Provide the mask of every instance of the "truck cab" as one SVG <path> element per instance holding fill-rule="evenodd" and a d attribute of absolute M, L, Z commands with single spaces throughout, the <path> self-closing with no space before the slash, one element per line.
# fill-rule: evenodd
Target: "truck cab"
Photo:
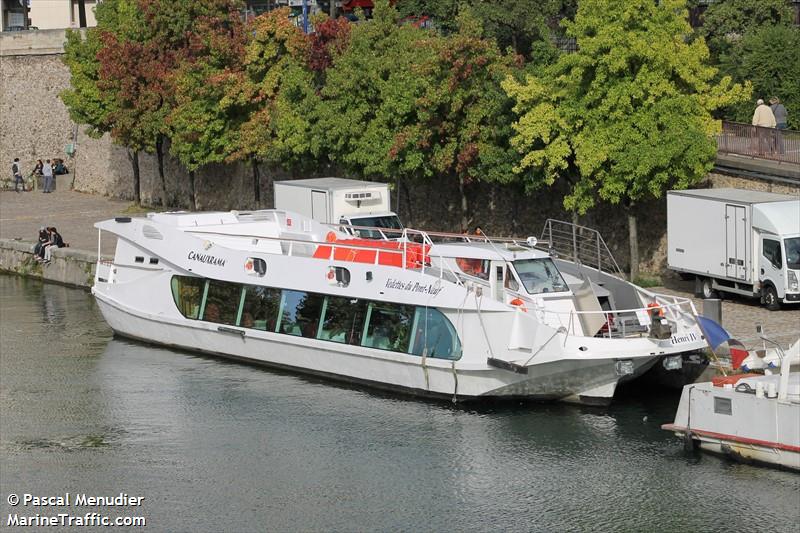
<path fill-rule="evenodd" d="M 755 246 L 758 282 L 757 287 L 762 303 L 771 309 L 777 309 L 781 303 L 800 303 L 800 227 L 798 220 L 797 206 L 790 202 L 755 205 L 753 211 L 753 226 L 756 236 L 757 246 Z"/>

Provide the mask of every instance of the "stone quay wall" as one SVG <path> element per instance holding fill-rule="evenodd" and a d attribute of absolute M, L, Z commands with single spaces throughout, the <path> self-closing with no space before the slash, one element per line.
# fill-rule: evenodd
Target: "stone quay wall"
<path fill-rule="evenodd" d="M 74 125 L 58 94 L 69 86 L 69 72 L 61 59 L 64 30 L 0 33 L 0 160 L 8 173 L 14 157 L 19 157 L 26 172 L 32 169 L 37 159 L 62 157 L 69 168 L 71 185 L 75 190 L 126 199 L 133 199 L 131 162 L 125 149 L 112 143 L 107 135 L 99 139 L 91 139 L 83 129 Z M 540 236 L 545 220 L 551 218 L 570 221 L 572 217 L 561 206 L 565 190 L 559 186 L 527 195 L 519 185 L 480 184 L 467 185 L 466 191 L 471 213 L 470 226 L 480 225 L 488 234 L 505 235 Z M 316 174 L 296 175 L 264 166 L 258 166 L 261 202 L 255 202 L 253 167 L 247 164 L 209 165 L 195 174 L 198 209 L 245 209 L 273 207 L 272 181 L 277 180 L 340 174 L 333 168 L 322 169 Z M 461 198 L 455 180 L 431 179 L 421 182 L 400 181 L 393 192 L 393 206 L 406 224 L 432 230 L 457 231 L 461 229 Z M 663 272 L 666 258 L 666 198 L 637 205 L 641 267 L 644 271 Z M 598 229 L 621 266 L 629 263 L 627 218 L 620 207 L 602 203 L 578 220 L 581 224 Z M 701 187 L 733 187 L 796 194 L 800 194 L 800 184 L 775 183 L 754 178 L 741 178 L 711 173 Z M 168 205 L 187 207 L 189 202 L 189 179 L 187 171 L 171 156 L 164 158 Z M 140 154 L 141 195 L 144 204 L 157 205 L 161 203 L 161 187 L 155 155 Z M 71 143 L 77 147 L 73 157 L 65 157 L 65 146 Z M 58 187 L 70 185 L 63 180 Z"/>
<path fill-rule="evenodd" d="M 97 253 L 69 248 L 59 248 L 51 252 L 51 261 L 45 264 L 36 261 L 33 252 L 35 242 L 9 239 L 0 239 L 0 270 L 24 276 L 76 287 L 91 287 L 93 283 L 97 260 Z"/>

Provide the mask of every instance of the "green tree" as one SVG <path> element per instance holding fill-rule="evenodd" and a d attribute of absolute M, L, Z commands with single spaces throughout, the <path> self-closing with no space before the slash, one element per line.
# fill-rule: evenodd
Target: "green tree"
<path fill-rule="evenodd" d="M 130 30 L 130 22 L 138 10 L 132 0 L 109 0 L 97 6 L 96 11 L 97 27 L 85 30 L 85 38 L 80 31 L 67 30 L 63 60 L 71 73 L 70 87 L 61 92 L 60 97 L 67 107 L 71 118 L 75 123 L 87 126 L 87 134 L 94 139 L 111 132 L 114 124 L 112 113 L 114 106 L 113 96 L 102 89 L 101 64 L 98 55 L 104 47 L 104 39 L 107 34 L 127 34 Z M 134 185 L 135 195 L 138 199 L 138 187 Z"/>
<path fill-rule="evenodd" d="M 80 31 L 72 30 L 67 30 L 63 61 L 67 66 L 71 74 L 70 87 L 60 92 L 60 97 L 66 106 L 73 122 L 87 126 L 87 133 L 94 138 L 99 138 L 110 130 L 108 119 L 108 111 L 109 103 L 98 86 L 99 74 L 99 62 L 97 58 L 97 53 L 102 45 L 99 32 L 95 27 L 86 31 L 85 40 Z"/>
<path fill-rule="evenodd" d="M 783 0 L 723 0 L 709 3 L 708 8 L 703 15 L 703 25 L 700 32 L 706 39 L 713 56 L 718 57 L 724 53 L 740 39 L 749 33 L 765 25 L 769 26 L 780 25 L 788 26 L 792 23 L 794 13 L 789 1 Z"/>
<path fill-rule="evenodd" d="M 461 196 L 462 230 L 466 230 L 472 223 L 467 193 L 468 185 L 478 181 L 503 183 L 516 178 L 512 171 L 517 155 L 509 143 L 512 132 L 512 101 L 501 88 L 501 83 L 514 69 L 514 58 L 501 54 L 494 40 L 483 38 L 480 22 L 469 9 L 463 9 L 458 18 L 459 31 L 448 36 L 429 38 L 424 44 L 436 53 L 414 68 L 419 76 L 427 80 L 425 91 L 417 101 L 417 112 L 414 120 L 394 135 L 395 142 L 389 154 L 391 159 L 402 162 L 402 166 L 420 176 L 456 179 Z"/>
<path fill-rule="evenodd" d="M 198 31 L 192 34 L 189 46 L 193 51 L 193 56 L 184 58 L 173 73 L 172 82 L 175 89 L 173 106 L 166 121 L 170 138 L 170 151 L 189 171 L 192 205 L 196 206 L 194 177 L 197 169 L 203 165 L 226 162 L 239 147 L 239 128 L 246 118 L 248 111 L 228 96 L 239 84 L 243 69 L 241 58 L 245 55 L 246 39 L 246 30 L 243 24 L 216 17 L 207 17 L 198 24 Z M 257 186 L 254 192 L 257 200 L 260 190 Z"/>
<path fill-rule="evenodd" d="M 778 25 L 764 25 L 748 33 L 722 56 L 720 68 L 723 72 L 729 73 L 736 81 L 744 81 L 748 80 L 752 82 L 754 95 L 767 101 L 772 96 L 779 97 L 790 112 L 788 119 L 790 129 L 800 129 L 800 91 L 800 52 L 800 29 L 794 26 Z M 738 104 L 727 110 L 726 115 L 739 121 L 749 123 L 753 113 L 754 104 L 751 100 Z"/>
<path fill-rule="evenodd" d="M 333 60 L 333 65 L 327 69 L 325 86 L 321 90 L 321 101 L 314 111 L 314 131 L 311 148 L 313 153 L 323 155 L 351 172 L 365 177 L 414 176 L 421 163 L 408 158 L 422 158 L 419 152 L 405 158 L 389 156 L 396 144 L 396 135 L 409 125 L 417 123 L 418 101 L 428 89 L 429 79 L 419 71 L 419 65 L 434 58 L 434 51 L 425 39 L 435 39 L 436 35 L 409 25 L 397 25 L 397 12 L 384 0 L 376 3 L 373 20 L 367 24 L 355 25 L 351 31 L 349 46 Z"/>
<path fill-rule="evenodd" d="M 631 279 L 639 276 L 636 204 L 661 197 L 667 188 L 686 188 L 700 180 L 711 168 L 716 154 L 712 136 L 720 128 L 711 111 L 749 97 L 749 87 L 734 86 L 728 77 L 715 84 L 716 69 L 708 66 L 708 50 L 703 39 L 687 40 L 690 30 L 683 0 L 585 0 L 580 3 L 574 22 L 565 22 L 566 33 L 577 40 L 578 52 L 563 55 L 539 76 L 528 76 L 523 84 L 509 78 L 503 86 L 515 100 L 518 117 L 512 142 L 523 156 L 516 170 L 539 169 L 542 173 L 531 174 L 532 186 L 551 185 L 557 178 L 569 178 L 571 190 L 564 200 L 565 208 L 584 214 L 598 199 L 623 206 L 628 216 Z"/>
<path fill-rule="evenodd" d="M 478 0 L 405 0 L 396 4 L 400 17 L 419 16 L 428 16 L 433 19 L 435 27 L 445 35 L 449 35 L 458 31 L 458 14 L 466 8 L 479 20 L 487 38 L 494 39 L 502 51 L 510 47 L 514 52 L 530 59 L 539 55 L 551 47 L 550 40 L 551 33 L 550 28 L 560 16 L 571 11 L 572 0 L 496 0 L 492 1 Z"/>

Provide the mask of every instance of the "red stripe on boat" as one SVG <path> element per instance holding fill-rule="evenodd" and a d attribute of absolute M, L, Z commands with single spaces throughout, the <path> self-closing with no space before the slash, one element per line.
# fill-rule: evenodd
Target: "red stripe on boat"
<path fill-rule="evenodd" d="M 731 435 L 702 430 L 694 428 L 689 429 L 672 424 L 665 424 L 660 427 L 668 431 L 672 431 L 685 432 L 689 431 L 697 435 L 734 442 L 793 452 L 800 453 L 800 446 L 796 446 L 785 444 Z"/>

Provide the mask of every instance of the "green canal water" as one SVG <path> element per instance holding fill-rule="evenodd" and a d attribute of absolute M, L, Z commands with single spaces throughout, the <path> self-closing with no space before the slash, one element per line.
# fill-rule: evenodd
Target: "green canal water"
<path fill-rule="evenodd" d="M 82 515 L 95 511 L 108 516 L 144 516 L 148 531 L 796 531 L 800 522 L 800 475 L 739 464 L 715 456 L 686 454 L 679 440 L 659 428 L 672 419 L 679 395 L 672 393 L 629 394 L 602 410 L 554 404 L 501 404 L 463 407 L 381 394 L 294 375 L 136 343 L 113 337 L 88 292 L 0 275 L 0 529 L 8 530 L 9 515 Z M 77 494 L 113 496 L 121 493 L 144 498 L 139 507 L 92 507 L 73 503 Z M 74 500 L 66 507 L 10 506 L 9 495 L 58 496 L 68 492 Z"/>

